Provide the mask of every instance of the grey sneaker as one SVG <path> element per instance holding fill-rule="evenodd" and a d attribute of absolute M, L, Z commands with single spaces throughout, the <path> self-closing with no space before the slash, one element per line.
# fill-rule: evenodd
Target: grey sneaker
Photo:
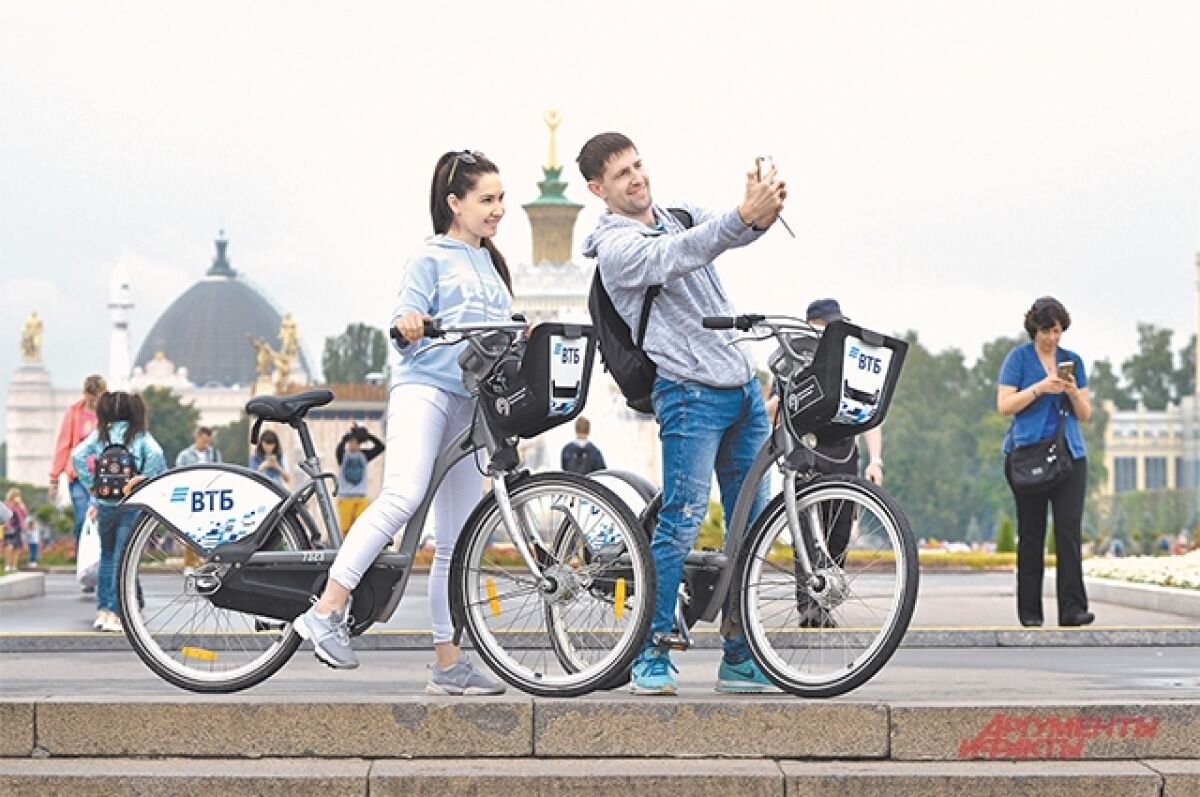
<path fill-rule="evenodd" d="M 312 641 L 316 657 L 334 669 L 352 669 L 357 667 L 359 663 L 351 645 L 346 613 L 331 612 L 330 617 L 322 618 L 317 616 L 315 603 L 310 609 L 293 621 L 293 627 L 302 639 Z"/>
<path fill-rule="evenodd" d="M 506 691 L 505 685 L 483 672 L 475 668 L 464 653 L 456 663 L 443 670 L 435 665 L 431 666 L 431 675 L 426 687 L 426 693 L 444 695 L 499 695 Z"/>

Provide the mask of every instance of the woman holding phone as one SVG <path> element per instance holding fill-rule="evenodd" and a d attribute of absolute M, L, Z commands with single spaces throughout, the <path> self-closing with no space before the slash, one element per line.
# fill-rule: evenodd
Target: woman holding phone
<path fill-rule="evenodd" d="M 1092 412 L 1083 362 L 1079 355 L 1058 345 L 1064 332 L 1070 327 L 1071 319 L 1065 307 L 1051 296 L 1037 299 L 1025 315 L 1024 327 L 1031 340 L 1008 352 L 998 378 L 997 407 L 1000 414 L 1014 418 L 1002 445 L 1006 457 L 1016 448 L 1057 436 L 1060 424 L 1065 424 L 1065 440 L 1074 464 L 1066 478 L 1044 491 L 1014 493 L 1018 523 L 1017 594 L 1018 618 L 1023 626 L 1041 626 L 1043 622 L 1042 601 L 1043 560 L 1048 506 L 1053 506 L 1055 529 L 1057 617 L 1060 626 L 1084 626 L 1096 619 L 1090 611 L 1082 575 L 1081 526 L 1087 482 L 1086 448 L 1079 423 L 1090 419 Z"/>
<path fill-rule="evenodd" d="M 249 467 L 286 488 L 290 488 L 291 480 L 286 460 L 280 449 L 280 442 L 277 433 L 269 429 L 262 432 L 250 458 Z"/>

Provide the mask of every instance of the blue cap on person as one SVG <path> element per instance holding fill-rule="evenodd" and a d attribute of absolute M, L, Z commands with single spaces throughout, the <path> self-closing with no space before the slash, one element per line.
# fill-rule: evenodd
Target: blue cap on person
<path fill-rule="evenodd" d="M 806 320 L 810 322 L 815 321 L 821 321 L 827 323 L 844 319 L 840 306 L 837 300 L 830 298 L 823 298 L 812 301 L 808 306 L 806 313 Z"/>

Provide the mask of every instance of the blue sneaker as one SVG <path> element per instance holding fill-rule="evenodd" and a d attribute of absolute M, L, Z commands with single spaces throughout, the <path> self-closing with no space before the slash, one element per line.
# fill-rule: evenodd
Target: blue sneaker
<path fill-rule="evenodd" d="M 649 648 L 641 653 L 635 660 L 632 666 L 631 692 L 635 694 L 658 695 L 675 695 L 677 691 L 677 682 L 673 673 L 678 672 L 670 660 L 668 653 L 654 648 Z"/>
<path fill-rule="evenodd" d="M 767 679 L 758 666 L 752 659 L 746 659 L 739 663 L 731 663 L 722 657 L 718 672 L 718 680 L 714 691 L 721 693 L 757 693 L 778 692 L 778 688 Z"/>

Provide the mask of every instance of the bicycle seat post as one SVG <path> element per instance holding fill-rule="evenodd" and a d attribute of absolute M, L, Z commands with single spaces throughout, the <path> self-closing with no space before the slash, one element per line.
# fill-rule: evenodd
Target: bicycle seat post
<path fill-rule="evenodd" d="M 321 475 L 320 461 L 303 414 L 290 423 L 296 430 L 300 440 L 304 458 L 299 464 L 300 469 L 313 481 L 314 490 L 330 543 L 335 547 L 340 547 L 343 540 L 339 524 L 328 489 Z"/>

